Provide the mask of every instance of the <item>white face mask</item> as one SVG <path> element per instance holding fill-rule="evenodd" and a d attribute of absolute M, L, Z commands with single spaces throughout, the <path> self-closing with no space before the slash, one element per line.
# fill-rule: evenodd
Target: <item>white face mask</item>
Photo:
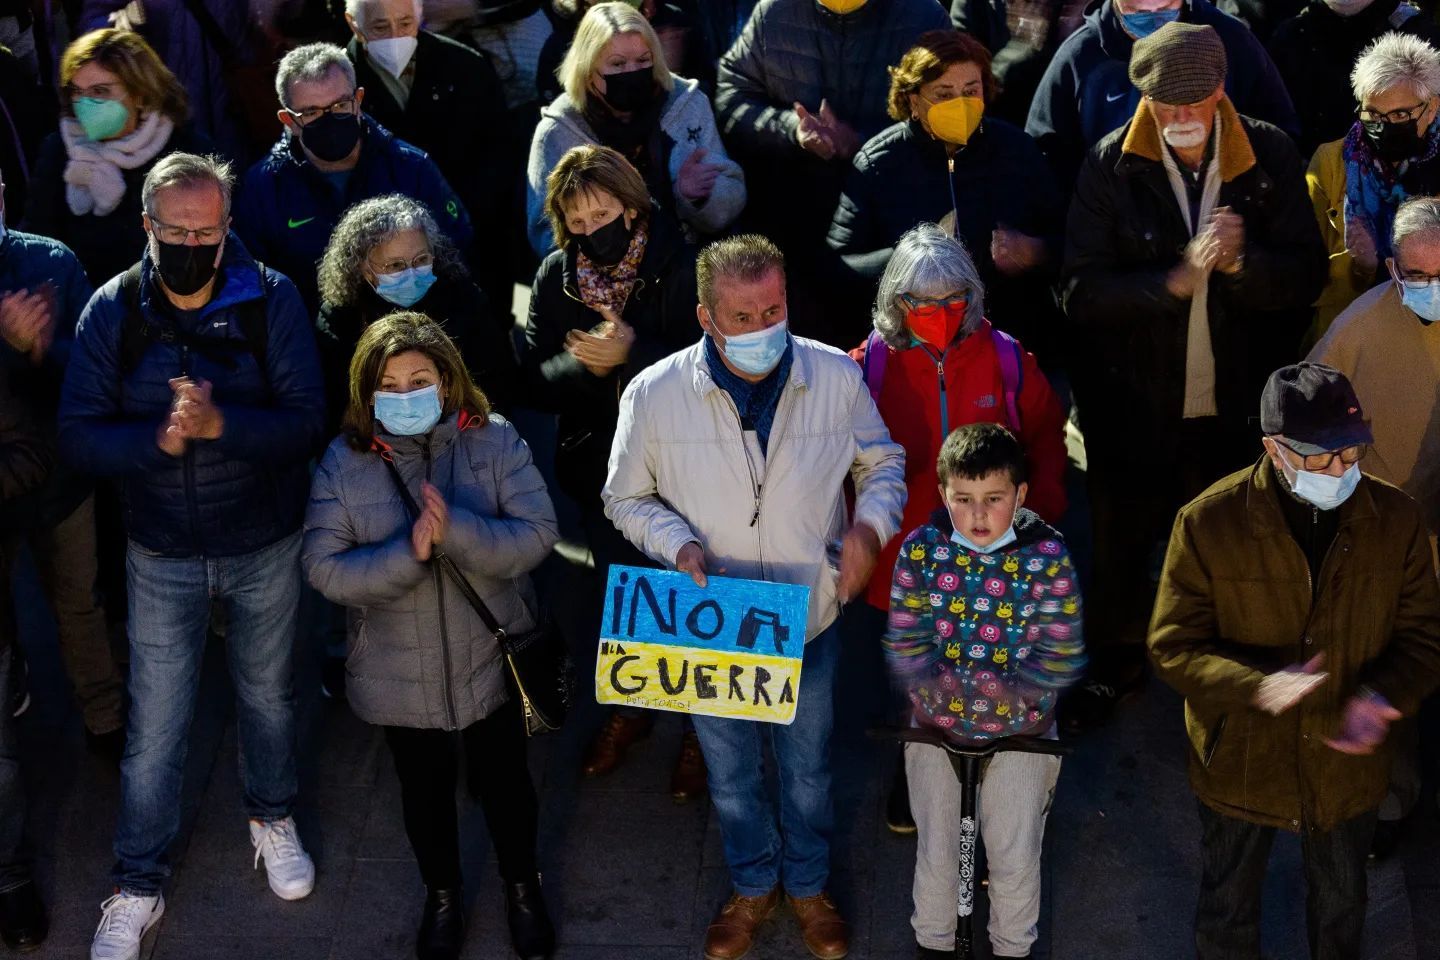
<path fill-rule="evenodd" d="M 1323 0 L 1326 6 L 1330 8 L 1334 13 L 1341 17 L 1351 17 L 1361 12 L 1373 3 L 1373 0 Z"/>
<path fill-rule="evenodd" d="M 367 40 L 365 44 L 365 51 L 371 60 L 384 71 L 397 78 L 402 74 L 412 58 L 418 45 L 417 36 Z"/>
<path fill-rule="evenodd" d="M 1197 147 L 1204 143 L 1207 135 L 1204 125 L 1197 121 L 1169 124 L 1164 126 L 1161 131 L 1163 139 L 1172 147 L 1179 149 L 1188 149 Z"/>

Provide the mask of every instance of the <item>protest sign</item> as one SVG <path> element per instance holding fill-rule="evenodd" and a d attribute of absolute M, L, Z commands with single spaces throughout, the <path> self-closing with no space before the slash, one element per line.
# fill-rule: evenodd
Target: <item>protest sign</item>
<path fill-rule="evenodd" d="M 711 576 L 705 589 L 697 586 L 688 574 L 625 566 L 610 566 L 596 671 L 596 689 L 598 702 L 713 716 L 790 724 L 794 720 L 808 619 L 809 587 Z"/>

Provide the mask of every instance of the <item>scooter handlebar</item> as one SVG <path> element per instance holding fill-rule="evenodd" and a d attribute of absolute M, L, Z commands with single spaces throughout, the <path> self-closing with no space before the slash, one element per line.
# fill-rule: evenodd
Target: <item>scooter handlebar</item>
<path fill-rule="evenodd" d="M 868 730 L 868 734 L 873 738 L 926 744 L 939 747 L 954 755 L 984 758 L 1002 752 L 1015 751 L 1063 756 L 1072 753 L 1071 748 L 1057 740 L 1031 736 L 1016 735 L 974 744 L 957 743 L 939 730 L 920 728 L 879 727 Z"/>

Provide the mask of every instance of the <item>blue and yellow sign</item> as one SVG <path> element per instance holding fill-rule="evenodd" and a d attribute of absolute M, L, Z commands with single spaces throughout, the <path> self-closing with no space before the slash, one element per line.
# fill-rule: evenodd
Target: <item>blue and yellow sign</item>
<path fill-rule="evenodd" d="M 721 717 L 791 724 L 799 692 L 809 604 L 809 587 L 711 576 L 705 589 L 697 586 L 688 574 L 624 566 L 610 567 L 596 670 L 596 689 L 598 702 Z"/>

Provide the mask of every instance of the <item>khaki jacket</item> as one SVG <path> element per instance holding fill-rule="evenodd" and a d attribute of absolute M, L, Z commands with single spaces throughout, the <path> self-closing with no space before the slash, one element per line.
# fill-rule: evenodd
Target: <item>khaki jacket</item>
<path fill-rule="evenodd" d="M 1332 750 L 1323 741 L 1339 732 L 1344 703 L 1364 685 L 1410 716 L 1440 678 L 1440 590 L 1433 571 L 1427 531 L 1415 503 L 1399 489 L 1367 475 L 1340 510 L 1338 531 L 1322 565 L 1314 593 L 1304 553 L 1291 534 L 1277 498 L 1283 495 L 1267 457 L 1255 466 L 1222 479 L 1181 510 L 1173 527 L 1147 643 L 1158 674 L 1184 695 L 1192 787 L 1203 802 L 1224 815 L 1271 826 L 1327 829 L 1378 806 L 1385 794 L 1392 746 L 1388 742 L 1371 756 L 1355 757 Z M 1250 705 L 1264 675 L 1324 652 L 1329 680 L 1290 710 L 1274 718 Z"/>

